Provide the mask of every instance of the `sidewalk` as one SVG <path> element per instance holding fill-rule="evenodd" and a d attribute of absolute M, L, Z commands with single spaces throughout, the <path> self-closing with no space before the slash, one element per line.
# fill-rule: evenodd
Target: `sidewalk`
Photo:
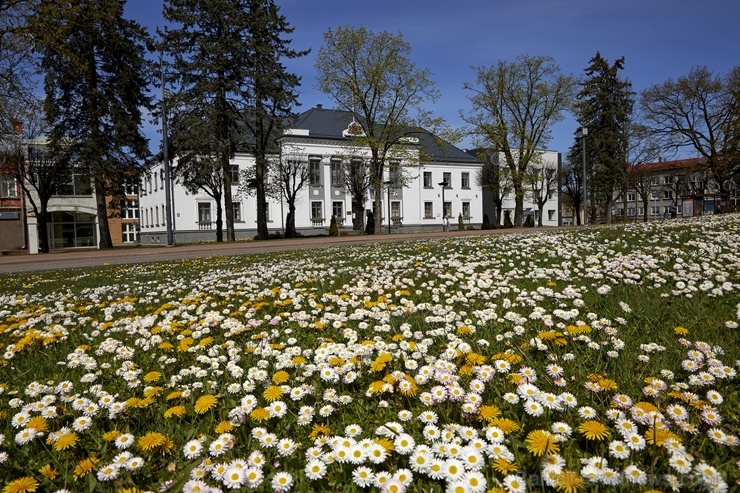
<path fill-rule="evenodd" d="M 541 229 L 509 229 L 407 233 L 329 237 L 302 237 L 294 239 L 282 239 L 259 241 L 241 241 L 229 243 L 191 244 L 170 247 L 152 246 L 117 248 L 110 250 L 86 250 L 56 252 L 47 254 L 0 256 L 0 275 L 98 266 L 167 261 L 210 256 L 237 255 L 311 248 L 322 248 L 345 245 L 398 241 L 408 241 L 449 236 L 470 236 L 522 232 L 535 232 Z"/>

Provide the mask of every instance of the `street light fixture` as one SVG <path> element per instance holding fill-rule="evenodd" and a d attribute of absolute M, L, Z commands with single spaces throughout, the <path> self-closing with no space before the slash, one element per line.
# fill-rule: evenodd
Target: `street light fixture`
<path fill-rule="evenodd" d="M 388 234 L 391 234 L 391 214 L 390 193 L 390 186 L 394 183 L 390 180 L 386 181 L 382 183 L 387 186 L 387 198 L 388 206 L 387 204 L 388 214 Z"/>
<path fill-rule="evenodd" d="M 583 225 L 586 226 L 587 211 L 586 213 L 587 190 L 586 160 L 586 138 L 588 134 L 588 127 L 582 127 L 581 129 L 583 165 L 583 201 L 582 199 L 583 207 Z"/>

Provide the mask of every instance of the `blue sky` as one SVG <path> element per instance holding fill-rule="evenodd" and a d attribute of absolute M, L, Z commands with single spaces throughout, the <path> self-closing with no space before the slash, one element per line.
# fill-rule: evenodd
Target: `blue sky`
<path fill-rule="evenodd" d="M 326 30 L 344 25 L 363 26 L 373 31 L 400 32 L 412 48 L 411 57 L 418 66 L 430 70 L 442 98 L 430 110 L 456 128 L 463 125 L 458 113 L 471 109 L 463 86 L 464 82 L 474 82 L 475 75 L 470 66 L 491 65 L 500 60 L 514 60 L 518 55 L 551 56 L 564 72 L 580 76 L 597 50 L 610 62 L 624 55 L 626 63 L 621 75 L 631 81 L 637 93 L 653 84 L 687 75 L 693 66 L 706 66 L 713 72 L 724 74 L 740 63 L 737 23 L 740 18 L 740 2 L 736 0 L 710 0 L 703 2 L 690 0 L 409 0 L 339 1 L 335 0 L 277 0 L 282 12 L 294 29 L 292 47 L 299 50 L 311 48 L 309 56 L 288 62 L 288 69 L 302 77 L 300 92 L 301 111 L 321 103 L 326 108 L 334 107 L 333 102 L 316 88 L 314 63 Z M 126 6 L 126 16 L 149 28 L 153 34 L 155 27 L 164 25 L 161 1 L 129 0 Z M 553 128 L 553 138 L 546 147 L 566 154 L 578 125 L 570 116 Z M 150 127 L 146 133 L 157 147 L 158 134 Z M 471 147 L 470 141 L 466 140 L 457 145 L 462 148 Z"/>

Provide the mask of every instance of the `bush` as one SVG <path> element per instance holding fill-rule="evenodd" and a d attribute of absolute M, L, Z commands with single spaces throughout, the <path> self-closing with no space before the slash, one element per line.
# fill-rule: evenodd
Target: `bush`
<path fill-rule="evenodd" d="M 458 229 L 459 231 L 463 231 L 465 230 L 465 226 L 463 217 L 461 213 L 459 213 L 458 216 Z"/>
<path fill-rule="evenodd" d="M 511 219 L 511 211 L 505 211 L 504 214 L 504 223 L 503 227 L 506 228 L 513 228 L 513 223 Z"/>
<path fill-rule="evenodd" d="M 375 224 L 375 220 L 373 211 L 369 211 L 367 215 L 367 220 L 365 229 L 365 233 L 368 234 L 374 234 Z"/>
<path fill-rule="evenodd" d="M 535 224 L 533 215 L 529 214 L 525 217 L 524 227 L 530 228 L 533 228 Z"/>
<path fill-rule="evenodd" d="M 339 231 L 338 230 L 338 226 L 337 222 L 336 217 L 335 215 L 332 215 L 328 235 L 331 236 L 338 236 Z"/>

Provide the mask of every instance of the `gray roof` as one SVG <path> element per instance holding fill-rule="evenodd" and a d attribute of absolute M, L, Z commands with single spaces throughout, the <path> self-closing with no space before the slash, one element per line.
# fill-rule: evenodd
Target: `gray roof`
<path fill-rule="evenodd" d="M 328 109 L 317 106 L 297 115 L 293 121 L 289 124 L 289 128 L 294 129 L 308 130 L 310 135 L 306 136 L 293 134 L 290 138 L 299 138 L 322 139 L 344 141 L 349 141 L 351 137 L 345 137 L 344 133 L 348 126 L 353 120 L 352 112 L 342 110 Z M 482 164 L 476 157 L 446 142 L 423 129 L 411 133 L 411 136 L 419 138 L 419 143 L 425 154 L 425 161 L 432 162 L 441 162 L 467 164 Z"/>

